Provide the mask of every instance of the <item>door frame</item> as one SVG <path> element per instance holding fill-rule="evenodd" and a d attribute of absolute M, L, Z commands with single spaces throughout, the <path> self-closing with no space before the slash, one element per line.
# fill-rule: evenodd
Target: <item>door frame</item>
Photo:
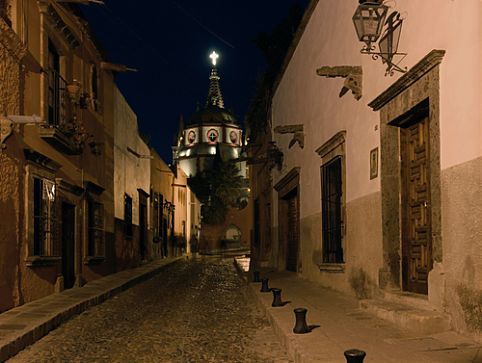
<path fill-rule="evenodd" d="M 430 198 L 432 207 L 430 211 L 430 216 L 432 223 L 432 262 L 442 262 L 441 208 L 440 151 L 440 65 L 445 54 L 444 50 L 433 50 L 396 81 L 368 105 L 375 111 L 380 111 L 380 164 L 382 211 L 382 248 L 383 264 L 379 271 L 379 287 L 390 289 L 394 288 L 402 289 L 401 249 L 402 245 L 401 228 L 401 173 L 400 150 L 400 127 L 418 117 L 428 114 L 430 139 L 429 146 L 429 169 L 431 180 Z"/>
<path fill-rule="evenodd" d="M 148 258 L 148 217 L 149 219 L 148 210 L 148 202 L 149 194 L 143 190 L 139 188 L 138 190 L 139 202 L 139 209 L 138 214 L 139 220 L 139 256 L 141 260 Z"/>
<path fill-rule="evenodd" d="M 297 227 L 298 231 L 297 236 L 296 259 L 297 263 L 296 272 L 300 271 L 301 267 L 300 250 L 301 249 L 300 242 L 300 167 L 295 167 L 288 172 L 280 181 L 274 185 L 274 189 L 278 192 L 278 270 L 286 270 L 287 266 L 288 250 L 288 243 L 286 227 L 287 227 L 287 223 L 282 223 L 280 219 L 282 216 L 287 215 L 288 210 L 286 197 L 288 196 L 296 190 L 297 206 Z"/>

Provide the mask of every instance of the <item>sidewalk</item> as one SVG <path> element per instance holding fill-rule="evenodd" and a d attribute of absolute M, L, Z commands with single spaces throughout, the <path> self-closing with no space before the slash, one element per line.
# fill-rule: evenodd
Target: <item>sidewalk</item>
<path fill-rule="evenodd" d="M 274 330 L 295 362 L 304 362 L 345 363 L 344 351 L 355 348 L 366 352 L 365 363 L 482 363 L 482 350 L 477 343 L 466 337 L 451 331 L 430 335 L 422 335 L 406 331 L 359 308 L 359 301 L 346 295 L 324 288 L 320 285 L 297 277 L 295 273 L 261 272 L 261 277 L 269 277 L 269 287 L 282 288 L 282 300 L 290 302 L 282 307 L 270 307 L 273 300 L 273 293 L 260 293 L 261 284 L 250 282 L 249 287 L 253 298 L 265 312 L 272 325 Z M 307 324 L 319 326 L 307 334 L 294 334 L 292 331 L 295 321 L 293 309 L 300 307 L 307 308 Z M 242 259 L 236 259 L 238 270 L 242 271 L 247 262 Z M 246 271 L 243 276 L 247 278 Z"/>
<path fill-rule="evenodd" d="M 0 315 L 0 362 L 4 361 L 29 345 L 35 342 L 73 316 L 86 310 L 90 307 L 98 304 L 138 283 L 148 279 L 156 274 L 165 266 L 185 257 L 177 257 L 154 261 L 133 269 L 125 270 L 90 282 L 80 288 L 73 288 L 23 305 L 12 309 Z"/>

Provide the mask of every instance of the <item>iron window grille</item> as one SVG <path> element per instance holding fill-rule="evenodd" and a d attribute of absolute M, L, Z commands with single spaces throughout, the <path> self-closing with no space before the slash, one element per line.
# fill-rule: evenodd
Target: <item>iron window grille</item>
<path fill-rule="evenodd" d="M 38 256 L 60 256 L 59 231 L 59 226 L 57 216 L 56 194 L 55 183 L 46 179 L 34 178 L 33 181 L 33 214 L 34 224 L 33 233 L 34 237 L 33 250 L 33 255 Z"/>
<path fill-rule="evenodd" d="M 343 263 L 343 249 L 342 245 L 343 227 L 343 216 L 342 209 L 343 205 L 342 198 L 342 157 L 337 157 L 321 167 L 322 193 L 322 228 L 323 250 L 323 263 Z"/>

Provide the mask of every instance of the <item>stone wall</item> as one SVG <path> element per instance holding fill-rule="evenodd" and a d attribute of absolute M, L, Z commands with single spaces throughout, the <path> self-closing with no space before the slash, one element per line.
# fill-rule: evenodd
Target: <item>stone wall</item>
<path fill-rule="evenodd" d="M 442 193 L 442 229 L 444 258 L 440 268 L 443 273 L 443 279 L 439 279 L 440 289 L 445 290 L 445 294 L 440 296 L 439 304 L 445 307 L 451 313 L 454 326 L 459 330 L 468 330 L 482 335 L 482 323 L 480 313 L 482 306 L 482 232 L 481 224 L 482 216 L 482 157 L 442 171 L 441 177 Z"/>

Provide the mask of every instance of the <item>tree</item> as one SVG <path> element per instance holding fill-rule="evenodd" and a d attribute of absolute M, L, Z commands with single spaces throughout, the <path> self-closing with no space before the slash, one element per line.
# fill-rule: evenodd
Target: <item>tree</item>
<path fill-rule="evenodd" d="M 259 133 L 264 133 L 266 129 L 272 95 L 274 84 L 282 68 L 287 53 L 303 15 L 303 8 L 298 4 L 294 4 L 289 10 L 288 15 L 270 32 L 260 32 L 253 41 L 262 52 L 265 58 L 267 65 L 265 72 L 258 77 L 254 95 L 250 103 L 247 114 L 246 119 L 250 132 L 250 137 L 254 140 Z"/>
<path fill-rule="evenodd" d="M 202 210 L 203 223 L 210 224 L 220 224 L 224 223 L 226 214 L 229 208 L 240 208 L 243 206 L 240 201 L 242 197 L 246 194 L 245 179 L 239 175 L 239 171 L 236 165 L 231 161 L 224 161 L 217 157 L 214 161 L 212 168 L 208 169 L 189 179 L 189 185 L 203 205 Z"/>

